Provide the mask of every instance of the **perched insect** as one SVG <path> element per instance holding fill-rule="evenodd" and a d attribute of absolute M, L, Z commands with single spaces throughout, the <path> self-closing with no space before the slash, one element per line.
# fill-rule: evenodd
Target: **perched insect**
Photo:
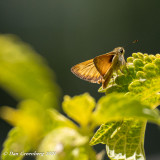
<path fill-rule="evenodd" d="M 76 65 L 71 68 L 71 72 L 81 79 L 88 81 L 92 83 L 98 83 L 98 84 L 102 83 L 102 87 L 104 90 L 107 86 L 113 74 L 113 72 L 117 72 L 116 73 L 121 69 L 122 65 L 123 67 L 126 63 L 124 57 L 124 55 L 125 51 L 123 47 L 117 47 L 112 51 L 108 53 L 98 56 L 93 59 L 88 60 L 83 62 Z M 139 41 L 138 40 L 135 40 L 131 43 L 135 43 Z"/>
<path fill-rule="evenodd" d="M 102 86 L 104 90 L 107 86 L 113 74 L 113 72 L 117 72 L 120 68 L 121 70 L 121 66 L 125 65 L 125 61 L 124 56 L 125 51 L 123 47 L 117 47 L 112 51 L 108 53 L 98 56 L 93 59 L 88 60 L 83 62 L 76 65 L 71 68 L 71 72 L 81 79 L 88 81 L 92 83 L 98 83 L 98 84 L 102 83 Z"/>

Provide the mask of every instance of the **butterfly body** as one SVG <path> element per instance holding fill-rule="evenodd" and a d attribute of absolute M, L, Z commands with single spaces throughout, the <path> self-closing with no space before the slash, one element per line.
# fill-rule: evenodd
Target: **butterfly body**
<path fill-rule="evenodd" d="M 87 61 L 80 63 L 76 65 L 71 68 L 72 73 L 73 73 L 78 77 L 84 80 L 86 80 L 92 83 L 98 83 L 98 84 L 102 83 L 103 90 L 105 88 L 106 88 L 113 74 L 113 72 L 117 72 L 120 68 L 121 70 L 121 66 L 125 65 L 124 55 L 124 51 L 125 52 L 123 47 L 117 47 L 112 51 L 108 53 L 101 55 Z"/>

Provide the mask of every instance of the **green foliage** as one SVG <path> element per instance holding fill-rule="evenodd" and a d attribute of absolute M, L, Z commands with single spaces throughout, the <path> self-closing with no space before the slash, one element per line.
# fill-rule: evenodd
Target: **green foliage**
<path fill-rule="evenodd" d="M 52 83 L 54 80 L 54 75 L 53 73 L 45 63 L 41 56 L 36 53 L 30 46 L 22 42 L 16 37 L 12 35 L 6 35 L 8 36 L 0 35 L 0 85 L 18 100 L 33 99 L 40 102 L 45 104 L 44 107 L 57 107 L 57 103 L 58 103 L 57 99 L 59 96 L 59 90 L 58 86 L 54 83 Z"/>
<path fill-rule="evenodd" d="M 26 152 L 29 151 L 30 147 L 30 144 L 28 143 L 28 139 L 26 135 L 24 133 L 19 127 L 16 127 L 14 128 L 10 131 L 7 139 L 4 144 L 4 148 L 1 154 L 1 158 L 5 160 L 21 160 L 23 157 L 22 152 Z M 11 154 L 9 153 L 13 153 L 13 155 Z"/>
<path fill-rule="evenodd" d="M 112 159 L 131 159 L 135 160 L 140 159 L 145 159 L 144 148 L 144 138 L 146 122 L 143 120 L 127 119 L 130 117 L 137 117 L 145 118 L 145 117 L 155 123 L 154 118 L 159 125 L 159 111 L 155 109 L 160 103 L 160 94 L 159 96 L 160 88 L 160 54 L 154 55 L 143 54 L 139 52 L 137 53 L 133 53 L 132 56 L 127 58 L 127 66 L 123 68 L 122 72 L 115 79 L 115 83 L 107 87 L 106 90 L 99 89 L 99 91 L 107 93 L 108 98 L 106 98 L 102 104 L 105 104 L 108 112 L 105 112 L 104 108 L 100 106 L 103 109 L 98 109 L 101 115 L 101 119 L 105 120 L 105 116 L 110 118 L 110 117 L 107 113 L 112 114 L 111 118 L 114 120 L 114 118 L 120 117 L 119 112 L 113 112 L 108 109 L 112 108 L 112 107 L 123 112 L 123 115 L 127 115 L 125 119 L 121 123 L 120 121 L 109 123 L 103 124 L 97 132 L 93 137 L 90 143 L 92 145 L 99 143 L 106 144 L 106 148 L 108 156 Z M 118 92 L 123 93 L 124 97 L 119 96 L 118 97 L 111 97 L 113 92 Z M 114 100 L 118 102 L 113 105 L 112 104 Z M 111 104 L 111 107 L 108 107 L 107 104 Z M 136 116 L 132 115 L 136 112 L 137 114 Z M 150 111 L 150 115 L 146 115 L 149 113 Z M 122 105 L 119 103 L 123 103 Z M 142 107 L 146 106 L 146 108 Z"/>
<path fill-rule="evenodd" d="M 101 125 L 101 126 L 92 139 L 90 143 L 92 145 L 98 144 L 99 143 L 106 144 L 106 149 L 108 156 L 112 159 L 134 159 L 132 160 L 144 159 L 145 156 L 144 151 L 144 135 L 146 123 L 146 121 L 142 121 L 131 119 L 126 119 L 126 120 L 108 123 Z"/>
<path fill-rule="evenodd" d="M 65 96 L 64 109 L 69 116 L 74 120 L 78 122 L 83 126 L 82 128 L 78 126 L 66 117 L 53 108 L 58 108 L 59 87 L 55 84 L 53 72 L 48 67 L 43 60 L 35 51 L 15 37 L 10 35 L 0 35 L 0 86 L 8 92 L 18 100 L 19 100 L 19 104 L 17 105 L 17 109 L 5 106 L 1 107 L 0 112 L 0 117 L 7 121 L 9 123 L 15 127 L 10 131 L 6 140 L 4 143 L 1 155 L 2 160 L 6 160 L 10 159 L 19 160 L 23 159 L 26 153 L 32 153 L 32 154 L 41 152 L 50 152 L 51 155 L 46 155 L 45 159 L 65 159 L 86 160 L 90 157 L 96 160 L 96 155 L 94 150 L 89 145 L 89 140 L 93 134 L 93 131 L 89 132 L 86 125 L 90 122 L 91 113 L 95 105 L 94 99 L 87 94 L 77 99 L 76 104 L 82 102 L 79 108 L 79 112 L 83 115 L 83 119 L 79 121 L 73 113 L 76 113 L 76 107 L 70 98 Z M 57 148 L 49 148 L 56 145 L 62 144 L 62 151 Z M 84 114 L 85 111 L 85 107 L 88 107 L 87 115 Z M 37 155 L 37 159 L 44 158 Z M 51 139 L 56 140 L 53 144 Z M 52 155 L 54 151 L 57 154 Z M 68 111 L 72 108 L 72 112 Z M 81 105 L 86 106 L 81 108 Z M 12 155 L 17 154 L 19 155 Z"/>
<path fill-rule="evenodd" d="M 88 94 L 84 94 L 80 96 L 75 96 L 75 97 L 71 99 L 69 96 L 65 96 L 64 99 L 64 101 L 62 105 L 64 110 L 67 114 L 69 116 L 75 120 L 82 126 L 87 126 L 90 121 L 90 120 L 92 113 L 93 108 L 94 110 L 95 104 L 95 100 Z"/>
<path fill-rule="evenodd" d="M 57 111 L 52 109 L 52 110 L 47 111 L 49 112 L 49 116 L 51 117 L 54 128 L 65 127 L 67 127 L 72 128 L 77 130 L 78 129 L 76 125 L 69 119 L 61 114 Z"/>
<path fill-rule="evenodd" d="M 94 121 L 100 124 L 104 123 L 108 121 L 115 121 L 121 120 L 124 118 L 136 118 L 144 120 L 142 119 L 147 119 L 153 122 L 160 123 L 159 111 L 157 110 L 151 110 L 150 107 L 142 103 L 133 97 L 126 95 L 128 96 L 124 96 L 123 94 L 115 93 L 113 93 L 108 96 L 105 96 L 100 99 L 97 104 L 97 107 L 93 115 L 94 115 Z"/>
<path fill-rule="evenodd" d="M 58 108 L 59 88 L 55 82 L 53 73 L 46 64 L 42 58 L 35 51 L 15 37 L 10 35 L 0 35 L 0 86 L 4 89 L 19 101 L 16 109 L 5 106 L 1 107 L 0 112 L 0 117 L 5 120 L 14 127 L 9 133 L 4 143 L 1 155 L 2 160 L 6 160 L 10 159 L 17 160 L 22 160 L 26 153 L 31 153 L 37 155 L 36 160 L 90 160 L 103 160 L 103 152 L 96 154 L 92 146 L 99 143 L 106 144 L 106 150 L 108 155 L 111 159 L 122 160 L 132 159 L 133 160 L 145 160 L 144 147 L 144 140 L 145 128 L 147 120 L 153 123 L 160 124 L 160 118 L 159 111 L 155 108 L 159 105 L 160 99 L 160 55 L 151 55 L 139 53 L 135 53 L 127 59 L 127 66 L 123 68 L 122 72 L 119 72 L 118 76 L 114 75 L 114 79 L 111 80 L 109 85 L 106 90 L 99 89 L 99 91 L 107 93 L 97 101 L 87 93 L 75 97 L 65 96 L 62 105 L 62 109 L 69 118 L 63 115 L 55 109 Z M 94 135 L 94 131 L 99 125 L 101 126 Z M 16 153 L 19 155 L 12 155 L 8 153 Z"/>
<path fill-rule="evenodd" d="M 145 155 L 144 154 L 144 145 L 143 147 L 144 141 L 144 134 L 146 122 L 144 121 L 140 121 L 131 119 L 129 120 L 119 121 L 115 123 L 115 122 L 108 123 L 101 125 L 100 129 L 98 130 L 92 139 L 90 143 L 92 145 L 94 145 L 98 143 L 106 144 L 106 148 L 108 155 L 111 159 L 144 159 Z"/>
<path fill-rule="evenodd" d="M 115 83 L 110 84 L 105 90 L 99 89 L 99 91 L 104 92 L 107 94 L 114 92 L 120 92 L 124 93 L 128 95 L 134 96 L 136 97 L 144 103 L 148 105 L 148 104 L 153 108 L 157 107 L 160 101 L 160 95 L 158 94 L 160 91 L 160 56 L 159 54 L 153 55 L 143 54 L 139 52 L 137 53 L 133 53 L 132 56 L 134 57 L 128 57 L 127 60 L 127 67 L 122 69 L 123 75 L 121 72 L 115 79 Z"/>
<path fill-rule="evenodd" d="M 79 134 L 77 131 L 70 128 L 66 128 L 65 127 L 61 128 L 54 130 L 45 137 L 41 143 L 38 150 L 40 151 L 38 152 L 47 152 L 52 151 L 52 149 L 53 147 L 56 151 L 56 153 L 54 157 L 54 160 L 58 160 L 71 159 L 80 160 L 80 159 L 84 160 L 89 159 L 89 155 L 87 152 L 89 151 L 85 151 L 85 146 L 87 142 L 88 144 L 88 139 L 87 135 L 86 137 Z M 40 160 L 50 160 L 50 157 L 46 155 L 47 156 L 38 156 L 37 159 Z"/>
<path fill-rule="evenodd" d="M 2 152 L 2 158 L 7 160 L 11 157 L 10 159 L 22 159 L 24 155 L 12 156 L 14 155 L 9 155 L 10 152 L 25 152 L 33 150 L 38 146 L 41 139 L 50 131 L 54 128 L 53 121 L 47 109 L 52 108 L 58 108 L 59 100 L 58 101 L 60 91 L 58 85 L 54 81 L 54 75 L 53 73 L 46 64 L 42 57 L 35 52 L 31 47 L 26 44 L 22 42 L 16 37 L 12 35 L 0 35 L 0 84 L 2 88 L 3 88 L 18 100 L 21 102 L 17 105 L 18 110 L 7 107 L 2 107 L 0 111 L 0 116 L 11 124 L 16 127 L 11 130 L 4 144 L 4 148 Z M 5 152 L 9 153 L 5 155 Z"/>

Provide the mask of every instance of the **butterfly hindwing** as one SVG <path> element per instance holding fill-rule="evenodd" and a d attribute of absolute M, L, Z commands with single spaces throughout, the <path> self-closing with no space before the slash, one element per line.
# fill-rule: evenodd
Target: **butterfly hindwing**
<path fill-rule="evenodd" d="M 76 65 L 71 68 L 72 73 L 73 73 L 78 77 L 84 80 L 94 83 L 100 83 L 102 79 L 102 76 L 101 75 L 97 70 L 93 61 L 93 59 L 89 59 L 91 60 L 88 60 L 84 62 L 80 63 Z"/>

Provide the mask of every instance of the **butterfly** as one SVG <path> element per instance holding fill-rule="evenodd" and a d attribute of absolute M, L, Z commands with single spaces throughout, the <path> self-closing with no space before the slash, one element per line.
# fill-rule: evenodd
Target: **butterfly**
<path fill-rule="evenodd" d="M 117 47 L 112 51 L 108 53 L 98 56 L 94 58 L 80 63 L 76 65 L 71 68 L 71 72 L 81 79 L 88 81 L 92 83 L 98 83 L 98 84 L 102 83 L 102 87 L 104 90 L 107 86 L 112 76 L 115 71 L 117 73 L 119 69 L 121 69 L 122 66 L 126 64 L 124 57 L 124 55 L 125 51 L 123 47 Z"/>

